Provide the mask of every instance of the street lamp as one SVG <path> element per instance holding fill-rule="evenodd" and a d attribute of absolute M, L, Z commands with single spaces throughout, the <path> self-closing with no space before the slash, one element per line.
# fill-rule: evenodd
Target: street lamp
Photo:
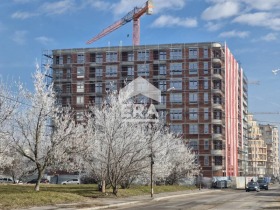
<path fill-rule="evenodd" d="M 199 190 L 201 190 L 202 174 L 203 175 L 201 172 L 202 168 L 203 167 L 198 168 L 200 169 L 199 172 Z"/>

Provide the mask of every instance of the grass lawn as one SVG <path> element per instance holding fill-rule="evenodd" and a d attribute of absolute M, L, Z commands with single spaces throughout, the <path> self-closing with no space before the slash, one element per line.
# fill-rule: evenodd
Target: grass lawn
<path fill-rule="evenodd" d="M 8 184 L 6 185 L 0 185 L 0 209 L 7 209 L 26 208 L 34 206 L 39 206 L 59 204 L 65 203 L 86 202 L 99 197 L 114 197 L 111 189 L 108 189 L 106 195 L 98 191 L 97 186 L 92 184 L 84 185 L 64 185 L 42 184 L 40 186 L 40 191 L 35 193 L 34 189 L 34 185 L 18 185 Z M 133 186 L 129 189 L 119 189 L 119 197 L 123 197 L 150 194 L 150 186 Z M 191 188 L 183 186 L 154 186 L 154 193 L 167 192 L 186 190 Z"/>

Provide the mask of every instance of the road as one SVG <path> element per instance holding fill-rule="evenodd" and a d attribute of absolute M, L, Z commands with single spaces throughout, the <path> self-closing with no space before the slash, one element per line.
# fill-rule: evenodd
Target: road
<path fill-rule="evenodd" d="M 196 194 L 190 194 L 183 197 L 172 198 L 168 198 L 164 200 L 156 201 L 152 201 L 132 206 L 126 206 L 117 208 L 119 209 L 148 210 L 165 210 L 163 209 L 181 210 L 241 210 L 277 209 L 280 210 L 280 184 L 271 185 L 269 191 L 263 190 L 259 192 L 245 192 L 245 190 L 234 190 L 228 189 L 218 190 L 214 190 L 208 193 Z"/>

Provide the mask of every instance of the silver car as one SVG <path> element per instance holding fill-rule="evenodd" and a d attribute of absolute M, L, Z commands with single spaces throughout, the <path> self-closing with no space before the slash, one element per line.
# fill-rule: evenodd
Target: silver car
<path fill-rule="evenodd" d="M 78 179 L 69 179 L 69 180 L 61 182 L 61 184 L 65 185 L 68 184 L 80 184 L 80 180 Z"/>

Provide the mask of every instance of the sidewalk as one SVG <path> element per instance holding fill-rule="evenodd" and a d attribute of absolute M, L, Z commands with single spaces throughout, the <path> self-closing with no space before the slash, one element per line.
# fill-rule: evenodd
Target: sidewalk
<path fill-rule="evenodd" d="M 84 203 L 60 204 L 50 206 L 32 207 L 24 210 L 57 210 L 61 209 L 66 210 L 92 210 L 103 209 L 121 206 L 130 205 L 141 204 L 139 203 L 145 202 L 145 203 L 153 201 L 157 201 L 178 197 L 186 196 L 190 194 L 194 194 L 207 193 L 213 191 L 213 189 L 204 189 L 200 190 L 196 189 L 197 190 L 191 190 L 175 192 L 163 193 L 158 194 L 154 194 L 153 198 L 152 199 L 150 195 L 136 196 L 124 198 L 102 198 L 94 199 L 90 202 Z M 221 191 L 216 189 L 215 191 Z"/>

